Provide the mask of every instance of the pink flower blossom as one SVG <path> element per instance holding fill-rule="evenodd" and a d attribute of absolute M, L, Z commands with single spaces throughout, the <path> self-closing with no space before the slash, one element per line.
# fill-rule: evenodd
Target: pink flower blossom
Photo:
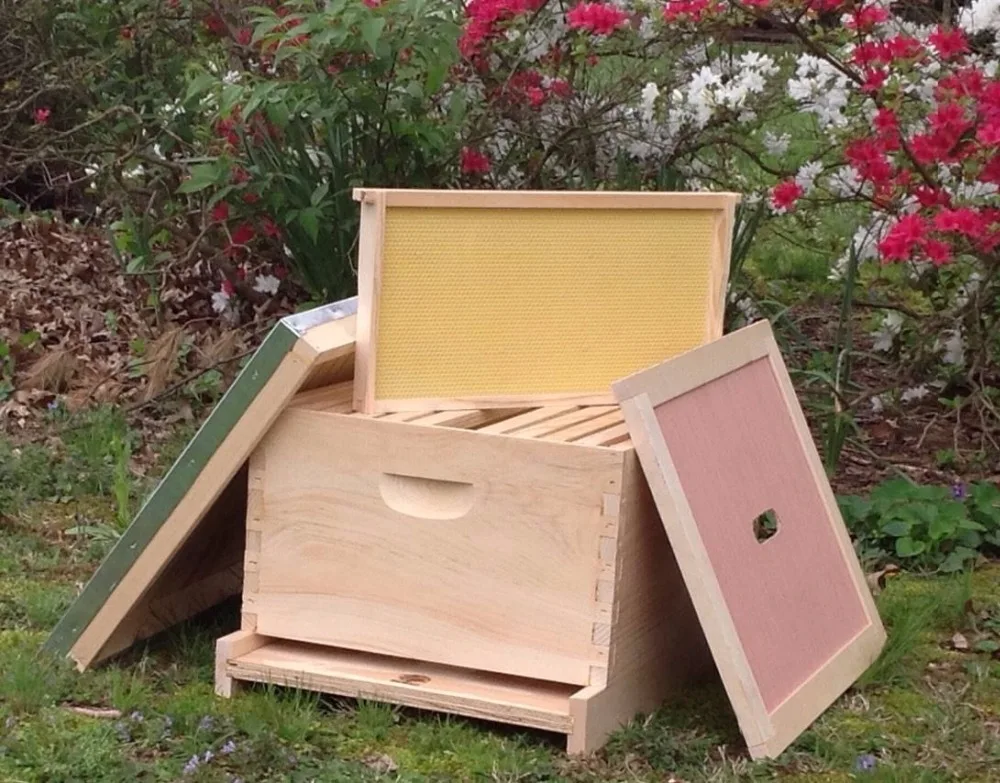
<path fill-rule="evenodd" d="M 39 125 L 46 125 L 50 119 L 51 113 L 51 109 L 46 107 L 35 108 L 33 115 L 35 123 Z"/>
<path fill-rule="evenodd" d="M 968 44 L 964 33 L 959 29 L 953 29 L 949 30 L 939 25 L 929 36 L 928 40 L 943 60 L 952 60 L 968 51 Z"/>
<path fill-rule="evenodd" d="M 783 212 L 793 209 L 797 201 L 804 193 L 802 186 L 797 183 L 794 179 L 789 179 L 780 183 L 773 188 L 771 194 L 771 201 L 772 205 L 775 209 Z"/>
<path fill-rule="evenodd" d="M 213 208 L 211 212 L 211 217 L 214 222 L 220 223 L 225 222 L 229 219 L 230 209 L 230 205 L 224 201 L 219 201 Z"/>
<path fill-rule="evenodd" d="M 490 160 L 485 154 L 473 148 L 465 147 L 461 150 L 460 161 L 460 169 L 463 174 L 478 175 L 482 175 L 488 173 L 490 169 Z"/>
<path fill-rule="evenodd" d="M 629 18 L 627 14 L 615 6 L 599 2 L 580 2 L 566 14 L 567 25 L 572 29 L 584 30 L 596 35 L 610 35 Z"/>

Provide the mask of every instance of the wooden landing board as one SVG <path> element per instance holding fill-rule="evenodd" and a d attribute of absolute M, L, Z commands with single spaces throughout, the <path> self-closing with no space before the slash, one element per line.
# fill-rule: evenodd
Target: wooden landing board
<path fill-rule="evenodd" d="M 360 202 L 358 353 L 354 408 L 367 413 L 527 406 L 609 404 L 612 380 L 721 336 L 734 210 L 739 197 L 730 193 L 645 193 L 493 191 L 423 191 L 360 189 L 354 195 Z"/>
<path fill-rule="evenodd" d="M 221 542 L 241 541 L 245 519 L 230 498 L 245 496 L 245 464 L 249 454 L 296 392 L 350 378 L 353 374 L 356 297 L 283 319 L 278 323 L 146 502 L 105 560 L 49 636 L 45 647 L 58 654 L 71 656 L 81 670 L 125 648 L 137 640 L 187 618 L 239 590 L 242 573 L 238 553 L 233 559 Z M 197 569 L 189 567 L 194 552 L 199 553 Z M 243 480 L 244 487 L 232 487 L 232 482 Z M 216 558 L 200 556 L 206 552 L 215 552 Z"/>
<path fill-rule="evenodd" d="M 677 560 L 753 758 L 780 753 L 875 660 L 886 636 L 768 322 L 759 323 L 621 381 L 613 385 Z M 769 538 L 755 533 L 754 520 L 770 510 L 777 519 L 777 530 Z"/>
<path fill-rule="evenodd" d="M 218 663 L 217 674 L 240 681 L 252 681 L 311 690 L 354 698 L 386 701 L 415 708 L 436 710 L 464 716 L 565 733 L 571 730 L 570 697 L 580 689 L 576 686 L 511 677 L 412 660 L 323 646 L 277 640 L 271 640 L 250 652 Z"/>

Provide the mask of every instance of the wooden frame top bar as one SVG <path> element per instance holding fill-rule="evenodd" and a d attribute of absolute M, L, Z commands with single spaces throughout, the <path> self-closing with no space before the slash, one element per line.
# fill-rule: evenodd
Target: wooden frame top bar
<path fill-rule="evenodd" d="M 357 188 L 353 192 L 354 199 L 362 203 L 374 203 L 377 197 L 383 198 L 386 207 L 535 209 L 544 208 L 571 209 L 665 209 L 716 210 L 734 206 L 740 202 L 739 193 L 721 192 L 558 191 L 508 190 L 436 190 Z"/>

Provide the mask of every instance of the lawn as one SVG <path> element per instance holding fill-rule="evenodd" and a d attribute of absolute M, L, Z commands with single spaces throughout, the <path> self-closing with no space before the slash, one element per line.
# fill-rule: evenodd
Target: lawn
<path fill-rule="evenodd" d="M 750 762 L 719 683 L 685 695 L 620 731 L 597 757 L 567 759 L 556 736 L 378 705 L 329 699 L 296 691 L 254 687 L 227 701 L 213 695 L 213 640 L 237 624 L 238 605 L 227 606 L 139 647 L 111 665 L 82 674 L 38 651 L 49 630 L 96 565 L 133 501 L 153 485 L 150 477 L 133 482 L 120 463 L 133 434 L 112 410 L 60 420 L 62 448 L 25 444 L 15 452 L 3 445 L 0 553 L 0 781 L 310 781 L 361 780 L 634 781 L 824 780 L 923 781 L 1000 779 L 1000 661 L 994 653 L 1000 641 L 1000 566 L 990 565 L 952 576 L 889 574 L 877 598 L 891 637 L 884 655 L 861 681 L 775 762 Z M 170 459 L 186 430 L 164 445 L 159 470 Z"/>

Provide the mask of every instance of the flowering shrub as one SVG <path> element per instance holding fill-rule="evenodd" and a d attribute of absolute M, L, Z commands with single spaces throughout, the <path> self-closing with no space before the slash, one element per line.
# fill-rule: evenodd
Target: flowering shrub
<path fill-rule="evenodd" d="M 215 302 L 217 310 L 226 310 L 249 265 L 255 267 L 257 293 L 278 287 L 279 267 L 261 272 L 252 251 L 271 244 L 280 247 L 294 275 L 317 301 L 349 295 L 354 286 L 351 262 L 357 230 L 357 208 L 351 193 L 353 186 L 443 186 L 452 178 L 458 152 L 454 88 L 445 88 L 448 71 L 457 58 L 458 27 L 453 5 L 442 0 L 394 0 L 384 5 L 374 0 L 353 0 L 329 5 L 295 0 L 252 12 L 238 11 L 209 19 L 214 34 L 224 40 L 237 70 L 221 81 L 206 71 L 194 79 L 189 95 L 202 96 L 215 108 L 213 135 L 207 143 L 216 158 L 193 168 L 183 192 L 209 194 L 207 205 L 230 263 Z"/>

